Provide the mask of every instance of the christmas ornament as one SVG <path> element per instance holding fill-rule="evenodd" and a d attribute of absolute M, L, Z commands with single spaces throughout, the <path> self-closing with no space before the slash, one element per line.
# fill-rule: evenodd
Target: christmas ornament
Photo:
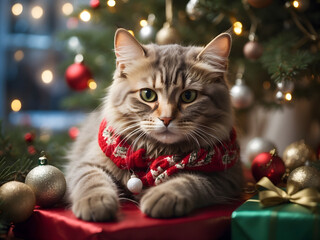
<path fill-rule="evenodd" d="M 279 82 L 278 81 L 277 86 L 278 90 L 284 93 L 291 93 L 293 90 L 294 89 L 294 85 L 293 81 L 287 80 L 283 80 Z"/>
<path fill-rule="evenodd" d="M 35 138 L 35 134 L 31 132 L 29 132 L 25 134 L 24 137 L 25 141 L 28 143 L 32 143 L 33 142 Z"/>
<path fill-rule="evenodd" d="M 247 0 L 248 3 L 253 7 L 258 8 L 262 8 L 266 7 L 272 3 L 272 0 Z"/>
<path fill-rule="evenodd" d="M 66 189 L 66 182 L 65 178 L 63 174 L 59 169 L 55 167 L 50 165 L 46 165 L 47 163 L 47 157 L 43 156 L 39 158 L 39 163 L 40 165 L 31 170 L 26 177 L 25 182 L 34 192 L 36 197 L 36 204 L 42 207 L 48 207 L 53 205 L 57 203 L 61 200 L 65 193 Z"/>
<path fill-rule="evenodd" d="M 133 174 L 129 180 L 128 179 L 127 186 L 128 190 L 134 194 L 138 194 L 142 191 L 143 185 L 142 181 L 134 174 Z"/>
<path fill-rule="evenodd" d="M 92 75 L 89 69 L 82 63 L 80 63 L 76 62 L 68 67 L 65 74 L 65 78 L 68 85 L 73 89 L 79 91 L 83 90 L 88 88 L 88 82 L 91 78 L 92 80 Z"/>
<path fill-rule="evenodd" d="M 167 22 L 165 24 L 164 22 L 163 28 L 159 30 L 159 31 L 156 35 L 156 43 L 160 45 L 162 45 L 178 43 L 180 40 L 179 34 L 176 29 Z"/>
<path fill-rule="evenodd" d="M 100 1 L 98 0 L 90 0 L 90 6 L 95 9 L 99 7 L 100 5 Z"/>
<path fill-rule="evenodd" d="M 153 26 L 149 25 L 145 25 L 147 26 L 142 27 L 139 33 L 141 39 L 146 41 L 147 40 L 151 40 L 154 36 L 155 33 L 154 30 Z"/>
<path fill-rule="evenodd" d="M 294 193 L 306 188 L 314 188 L 320 191 L 320 175 L 319 171 L 315 168 L 307 166 L 302 166 L 293 170 L 290 174 L 287 181 L 287 189 Z"/>
<path fill-rule="evenodd" d="M 252 163 L 253 159 L 259 154 L 263 152 L 269 152 L 273 149 L 276 149 L 275 145 L 270 141 L 266 139 L 258 137 L 256 137 L 249 141 L 247 145 L 246 150 L 247 157 L 250 163 Z"/>
<path fill-rule="evenodd" d="M 248 107 L 252 104 L 253 100 L 253 94 L 249 87 L 245 85 L 243 80 L 242 79 L 238 79 L 237 78 L 236 83 L 231 89 L 230 92 L 232 104 L 235 108 L 239 109 L 243 109 Z"/>
<path fill-rule="evenodd" d="M 16 181 L 11 181 L 4 184 L 0 187 L 0 218 L 10 222 L 17 223 L 22 222 L 28 219 L 32 215 L 36 200 L 34 193 L 31 188 L 27 185 L 23 183 Z"/>
<path fill-rule="evenodd" d="M 244 45 L 243 52 L 245 57 L 250 60 L 256 60 L 260 58 L 262 56 L 263 52 L 263 48 L 261 44 L 256 41 L 249 41 Z"/>
<path fill-rule="evenodd" d="M 305 165 L 307 161 L 316 161 L 316 155 L 312 148 L 304 143 L 303 139 L 302 141 L 295 142 L 286 147 L 283 153 L 283 160 L 287 169 L 291 171 L 298 167 Z"/>
<path fill-rule="evenodd" d="M 186 12 L 190 19 L 192 20 L 196 20 L 203 16 L 203 12 L 202 9 L 199 8 L 199 0 L 191 0 L 187 3 L 186 8 Z"/>
<path fill-rule="evenodd" d="M 281 182 L 282 178 L 285 173 L 285 166 L 281 158 L 275 154 L 275 150 L 258 154 L 254 159 L 252 163 L 251 169 L 253 177 L 254 177 L 257 182 L 263 177 L 268 177 L 275 185 Z"/>
<path fill-rule="evenodd" d="M 285 96 L 283 92 L 281 91 L 277 91 L 275 97 L 276 101 L 278 104 L 282 104 L 284 102 L 285 98 Z"/>
<path fill-rule="evenodd" d="M 68 132 L 71 139 L 74 139 L 72 140 L 76 139 L 79 133 L 79 129 L 76 127 L 71 127 Z"/>

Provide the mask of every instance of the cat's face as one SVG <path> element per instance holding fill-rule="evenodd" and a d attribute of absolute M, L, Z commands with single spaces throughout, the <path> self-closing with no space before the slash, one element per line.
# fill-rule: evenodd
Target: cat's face
<path fill-rule="evenodd" d="M 230 38 L 227 34 L 217 41 L 209 44 L 205 49 L 197 47 L 184 47 L 177 45 L 160 46 L 154 45 L 141 46 L 133 37 L 123 30 L 117 33 L 116 38 L 117 69 L 115 73 L 114 81 L 109 91 L 109 108 L 114 110 L 111 117 L 112 124 L 118 132 L 137 141 L 151 140 L 166 144 L 193 143 L 195 147 L 210 146 L 228 136 L 232 123 L 231 110 L 228 87 L 224 78 L 224 73 L 226 69 L 226 59 L 230 49 Z"/>

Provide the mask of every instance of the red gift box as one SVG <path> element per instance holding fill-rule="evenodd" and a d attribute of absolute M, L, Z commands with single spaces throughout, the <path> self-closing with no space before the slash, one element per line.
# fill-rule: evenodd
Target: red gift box
<path fill-rule="evenodd" d="M 85 239 L 135 239 L 133 240 L 142 239 L 176 239 L 195 239 L 199 240 L 204 239 L 222 239 L 230 238 L 231 214 L 243 201 L 239 201 L 228 205 L 218 205 L 198 210 L 189 216 L 185 217 L 170 219 L 156 219 L 150 218 L 141 212 L 135 204 L 128 202 L 122 204 L 117 221 L 101 223 L 88 222 L 77 219 L 71 210 L 62 208 L 46 209 L 36 209 L 30 219 L 23 223 L 17 224 L 14 229 L 15 236 L 25 239 L 66 240 L 74 239 L 78 240 Z"/>

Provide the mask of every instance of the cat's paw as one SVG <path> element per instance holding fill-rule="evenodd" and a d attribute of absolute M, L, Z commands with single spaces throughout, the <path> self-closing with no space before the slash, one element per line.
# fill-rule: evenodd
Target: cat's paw
<path fill-rule="evenodd" d="M 159 186 L 149 189 L 148 192 L 141 198 L 141 211 L 147 215 L 154 218 L 166 218 L 179 217 L 184 216 L 190 213 L 194 209 L 194 205 L 191 199 L 187 196 L 180 192 L 171 189 L 167 189 L 163 186 Z"/>
<path fill-rule="evenodd" d="M 117 212 L 119 208 L 119 202 L 118 198 L 116 194 L 96 193 L 89 196 L 87 196 L 73 203 L 72 208 L 73 213 L 79 218 L 86 221 L 93 221 L 98 222 L 115 220 Z"/>

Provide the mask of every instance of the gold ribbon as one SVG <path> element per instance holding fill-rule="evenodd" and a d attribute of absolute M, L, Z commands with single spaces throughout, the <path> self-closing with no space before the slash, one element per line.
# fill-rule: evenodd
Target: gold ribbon
<path fill-rule="evenodd" d="M 267 177 L 263 177 L 256 185 L 266 189 L 259 192 L 259 199 L 263 206 L 272 206 L 287 202 L 297 203 L 298 204 L 309 207 L 316 207 L 319 202 L 320 204 L 320 193 L 316 189 L 312 188 L 306 188 L 295 193 L 292 192 L 293 188 L 288 187 L 288 191 L 287 192 L 275 186 Z"/>

